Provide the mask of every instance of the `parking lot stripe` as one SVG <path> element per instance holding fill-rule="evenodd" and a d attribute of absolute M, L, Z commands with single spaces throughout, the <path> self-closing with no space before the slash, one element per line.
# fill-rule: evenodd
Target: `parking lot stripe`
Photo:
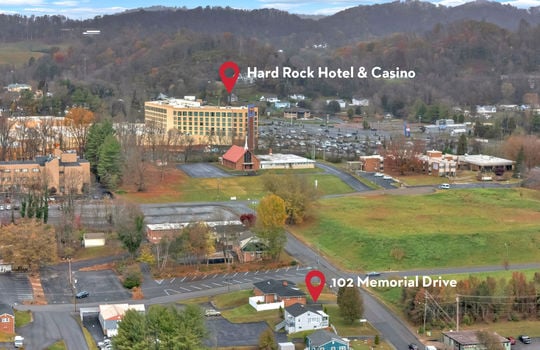
<path fill-rule="evenodd" d="M 232 283 L 228 281 L 224 281 L 222 282 L 228 285 L 231 285 Z"/>
<path fill-rule="evenodd" d="M 158 285 L 162 285 L 160 284 L 165 280 L 161 279 L 159 280 L 155 280 L 155 281 Z"/>
<path fill-rule="evenodd" d="M 181 289 L 188 292 L 191 292 L 191 290 L 183 287 L 178 287 Z"/>
<path fill-rule="evenodd" d="M 228 276 L 228 273 L 227 273 L 222 276 L 224 277 Z"/>
<path fill-rule="evenodd" d="M 194 277 L 190 280 L 194 280 L 198 277 L 196 276 L 192 276 Z"/>
<path fill-rule="evenodd" d="M 191 286 L 189 287 L 194 288 L 198 290 L 201 290 L 202 288 L 195 286 Z"/>
<path fill-rule="evenodd" d="M 262 281 L 263 279 L 258 277 L 254 277 L 255 280 L 259 280 Z"/>
<path fill-rule="evenodd" d="M 212 287 L 208 285 L 204 284 L 202 284 L 200 285 L 206 288 L 211 289 Z"/>
<path fill-rule="evenodd" d="M 172 284 L 174 282 L 175 278 L 172 278 L 170 282 Z"/>
<path fill-rule="evenodd" d="M 221 287 L 223 285 L 213 282 L 211 283 L 217 286 Z"/>
<path fill-rule="evenodd" d="M 215 274 L 212 278 L 216 278 L 218 275 L 219 274 Z"/>
<path fill-rule="evenodd" d="M 237 280 L 233 280 L 233 282 L 240 284 L 243 282 Z"/>
<path fill-rule="evenodd" d="M 258 270 L 254 273 L 257 274 L 259 273 L 259 270 Z"/>
<path fill-rule="evenodd" d="M 201 278 L 204 279 L 209 275 L 205 275 Z"/>
<path fill-rule="evenodd" d="M 245 272 L 244 276 L 248 274 L 250 272 L 248 271 L 246 272 Z"/>
<path fill-rule="evenodd" d="M 232 277 L 235 277 L 238 273 L 239 272 L 235 273 Z"/>

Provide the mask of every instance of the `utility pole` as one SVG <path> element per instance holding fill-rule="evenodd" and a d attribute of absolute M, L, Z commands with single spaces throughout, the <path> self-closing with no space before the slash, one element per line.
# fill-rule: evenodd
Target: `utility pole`
<path fill-rule="evenodd" d="M 425 300 L 424 307 L 423 324 L 423 330 L 424 336 L 426 333 L 426 326 L 427 308 L 427 290 L 424 290 L 424 294 Z"/>
<path fill-rule="evenodd" d="M 457 295 L 456 298 L 456 331 L 459 331 L 459 295 Z"/>

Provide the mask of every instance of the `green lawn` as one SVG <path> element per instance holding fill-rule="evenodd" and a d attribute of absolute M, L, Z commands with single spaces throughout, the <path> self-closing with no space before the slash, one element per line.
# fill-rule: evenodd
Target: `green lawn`
<path fill-rule="evenodd" d="M 325 308 L 329 316 L 330 323 L 335 326 L 339 335 L 345 337 L 349 336 L 368 335 L 376 335 L 378 332 L 368 323 L 362 324 L 357 321 L 351 324 L 345 322 L 339 313 L 339 308 L 336 303 L 332 305 L 325 305 Z"/>
<path fill-rule="evenodd" d="M 252 290 L 244 290 L 240 291 L 237 291 L 225 294 L 221 294 L 214 297 L 213 300 L 217 308 L 221 310 L 224 309 L 229 309 L 238 307 L 242 306 L 248 302 L 249 297 L 253 296 Z"/>
<path fill-rule="evenodd" d="M 15 324 L 16 328 L 22 327 L 26 325 L 32 321 L 32 315 L 31 311 L 27 310 L 28 311 L 24 311 L 16 310 L 15 308 Z"/>
<path fill-rule="evenodd" d="M 48 347 L 47 350 L 63 350 L 67 349 L 67 348 L 63 340 L 61 340 Z"/>
<path fill-rule="evenodd" d="M 273 310 L 263 311 L 257 312 L 252 306 L 248 304 L 246 299 L 246 304 L 243 305 L 230 310 L 226 310 L 222 312 L 222 316 L 228 320 L 233 323 L 242 323 L 253 322 L 266 321 L 270 327 L 274 327 L 278 323 L 282 321 L 279 315 L 279 310 Z"/>
<path fill-rule="evenodd" d="M 413 268 L 486 265 L 502 265 L 506 252 L 506 243 L 509 247 L 509 264 L 529 262 L 536 262 L 540 253 L 540 232 L 537 227 L 540 220 L 540 192 L 521 189 L 469 189 L 463 190 L 440 191 L 434 194 L 418 196 L 383 196 L 371 197 L 355 196 L 320 200 L 317 218 L 314 222 L 296 227 L 291 227 L 292 231 L 344 268 L 355 270 L 404 270 Z"/>

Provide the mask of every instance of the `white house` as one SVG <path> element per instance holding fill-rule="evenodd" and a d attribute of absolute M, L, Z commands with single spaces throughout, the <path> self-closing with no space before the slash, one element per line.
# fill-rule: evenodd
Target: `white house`
<path fill-rule="evenodd" d="M 368 107 L 370 103 L 369 99 L 365 98 L 357 97 L 353 97 L 352 100 L 351 104 L 355 106 Z"/>
<path fill-rule="evenodd" d="M 329 317 L 322 309 L 320 305 L 317 306 L 313 305 L 305 305 L 297 303 L 285 308 L 284 313 L 285 329 L 288 334 L 303 331 L 310 330 L 323 329 L 329 327 Z"/>
<path fill-rule="evenodd" d="M 332 99 L 330 100 L 326 100 L 326 105 L 330 104 L 330 102 L 335 101 L 339 104 L 340 108 L 342 109 L 346 108 L 347 104 L 347 102 L 342 99 Z"/>
<path fill-rule="evenodd" d="M 476 108 L 476 112 L 479 114 L 492 114 L 497 112 L 497 108 L 495 106 L 491 105 L 477 105 Z"/>

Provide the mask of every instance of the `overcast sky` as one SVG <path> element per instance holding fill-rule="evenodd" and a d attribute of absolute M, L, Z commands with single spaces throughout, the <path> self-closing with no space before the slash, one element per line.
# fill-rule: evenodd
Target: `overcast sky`
<path fill-rule="evenodd" d="M 92 18 L 98 15 L 111 14 L 125 11 L 125 10 L 159 5 L 170 7 L 181 7 L 194 8 L 200 6 L 228 6 L 240 9 L 274 8 L 298 14 L 321 15 L 330 15 L 350 7 L 369 4 L 386 2 L 388 1 L 350 0 L 315 0 L 311 1 L 301 0 L 206 0 L 202 1 L 186 0 L 182 1 L 162 0 L 56 0 L 0 0 L 0 13 L 28 15 L 55 15 L 60 14 L 73 19 L 83 19 Z M 532 6 L 540 6 L 540 0 L 512 0 L 510 1 L 500 1 L 521 8 L 528 8 Z M 432 0 L 433 3 L 442 4 L 448 6 L 458 5 L 468 1 L 456 0 Z"/>

